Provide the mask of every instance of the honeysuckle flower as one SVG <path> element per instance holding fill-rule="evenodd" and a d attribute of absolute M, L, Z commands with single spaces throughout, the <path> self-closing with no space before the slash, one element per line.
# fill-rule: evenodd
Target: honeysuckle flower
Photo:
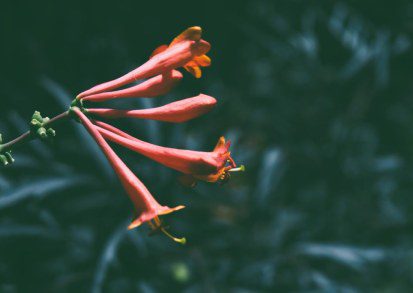
<path fill-rule="evenodd" d="M 141 97 L 154 97 L 166 94 L 182 79 L 183 75 L 179 71 L 175 70 L 171 70 L 164 73 L 151 78 L 135 86 L 120 90 L 99 93 L 86 96 L 82 100 L 86 101 L 101 102 L 112 99 L 118 98 Z"/>
<path fill-rule="evenodd" d="M 202 29 L 196 26 L 195 27 L 191 27 L 187 29 L 178 36 L 171 42 L 169 46 L 167 45 L 162 45 L 153 52 L 151 56 L 152 57 L 173 47 L 183 42 L 190 40 L 200 40 L 202 35 Z M 211 65 L 211 59 L 206 55 L 206 51 L 203 55 L 194 56 L 188 63 L 182 66 L 189 72 L 197 78 L 201 78 L 202 74 L 200 67 L 206 67 Z"/>
<path fill-rule="evenodd" d="M 134 70 L 116 79 L 95 86 L 88 90 L 81 93 L 76 97 L 79 99 L 90 95 L 114 89 L 130 83 L 137 80 L 147 78 L 180 67 L 184 67 L 191 72 L 198 78 L 202 75 L 199 66 L 208 66 L 210 63 L 210 59 L 205 55 L 210 49 L 210 44 L 201 38 L 202 30 L 200 27 L 195 26 L 187 29 L 172 41 L 172 43 L 168 46 L 162 46 L 156 50 L 154 52 L 149 60 Z"/>
<path fill-rule="evenodd" d="M 132 118 L 149 119 L 167 122 L 180 123 L 193 119 L 210 111 L 216 104 L 216 99 L 208 95 L 200 94 L 200 95 L 170 103 L 160 107 L 136 110 L 127 110 L 105 109 L 101 108 L 95 109 L 93 108 L 87 109 L 87 113 L 104 118 Z"/>
<path fill-rule="evenodd" d="M 178 242 L 185 243 L 185 238 L 179 239 L 171 236 L 161 224 L 159 216 L 168 214 L 184 208 L 182 205 L 172 208 L 160 205 L 145 186 L 126 165 L 116 154 L 105 140 L 96 127 L 79 108 L 74 107 L 72 111 L 77 115 L 81 122 L 99 146 L 105 155 L 121 182 L 127 193 L 134 205 L 135 209 L 136 218 L 128 227 L 128 229 L 136 228 L 145 222 L 149 222 L 152 228 L 160 229 L 163 232 L 169 237 Z"/>
<path fill-rule="evenodd" d="M 99 121 L 95 121 L 98 130 L 104 138 L 116 143 L 141 154 L 163 165 L 176 170 L 190 177 L 193 181 L 200 180 L 208 182 L 224 182 L 228 180 L 230 176 L 230 172 L 243 171 L 244 167 L 237 167 L 229 152 L 230 142 L 226 142 L 224 137 L 221 137 L 213 151 L 209 152 L 197 151 L 164 147 L 145 142 L 133 137 L 115 127 Z"/>

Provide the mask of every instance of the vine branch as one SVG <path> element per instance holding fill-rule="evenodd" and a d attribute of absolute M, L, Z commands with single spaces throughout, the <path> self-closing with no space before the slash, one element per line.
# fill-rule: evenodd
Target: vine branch
<path fill-rule="evenodd" d="M 21 144 L 25 142 L 33 140 L 36 136 L 32 135 L 31 131 L 29 130 L 18 137 L 6 143 L 2 144 L 0 144 L 0 154 L 2 153 L 10 150 L 16 146 Z M 69 117 L 69 111 L 66 111 L 52 118 L 48 121 L 44 123 L 44 126 L 50 126 L 55 123 Z"/>

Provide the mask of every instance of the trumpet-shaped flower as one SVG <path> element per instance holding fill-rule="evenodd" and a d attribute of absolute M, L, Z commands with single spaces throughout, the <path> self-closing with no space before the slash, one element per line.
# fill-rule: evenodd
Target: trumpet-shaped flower
<path fill-rule="evenodd" d="M 230 142 L 226 142 L 224 137 L 221 137 L 213 151 L 207 152 L 178 149 L 159 146 L 148 143 L 133 137 L 114 127 L 103 122 L 95 121 L 98 131 L 107 139 L 139 153 L 163 165 L 176 170 L 189 176 L 194 180 L 196 179 L 211 182 L 225 182 L 230 177 L 229 172 L 239 171 L 243 171 L 244 167 L 237 168 L 237 167 L 229 152 Z"/>
<path fill-rule="evenodd" d="M 178 36 L 171 42 L 169 46 L 163 45 L 159 47 L 152 53 L 151 57 L 161 53 L 183 42 L 190 40 L 200 40 L 202 35 L 202 29 L 196 26 L 195 27 L 191 27 L 187 29 Z M 202 74 L 200 67 L 206 67 L 211 65 L 211 59 L 205 54 L 195 56 L 187 63 L 183 67 L 189 72 L 197 78 L 201 78 Z"/>
<path fill-rule="evenodd" d="M 102 136 L 95 126 L 82 112 L 79 108 L 73 108 L 73 110 L 89 133 L 95 140 L 103 152 L 113 168 L 134 205 L 135 209 L 136 218 L 128 227 L 128 229 L 132 229 L 140 225 L 145 222 L 150 222 L 150 226 L 161 229 L 166 234 L 174 240 L 179 242 L 184 243 L 185 239 L 178 239 L 171 236 L 161 225 L 159 218 L 160 215 L 164 215 L 184 208 L 184 206 L 179 206 L 172 208 L 165 206 L 161 206 L 154 198 L 144 185 L 115 153 Z"/>
<path fill-rule="evenodd" d="M 209 112 L 216 104 L 216 99 L 208 95 L 200 94 L 200 95 L 170 103 L 160 107 L 137 110 L 131 110 L 99 109 L 87 109 L 87 112 L 96 116 L 107 118 L 132 118 L 149 119 L 161 121 L 179 123 L 188 121 Z M 91 97 L 89 96 L 85 98 Z"/>
<path fill-rule="evenodd" d="M 205 55 L 210 49 L 210 44 L 201 38 L 202 30 L 200 27 L 190 27 L 173 40 L 169 46 L 162 46 L 156 50 L 154 52 L 149 60 L 134 70 L 118 78 L 93 87 L 86 91 L 79 94 L 76 98 L 82 98 L 94 94 L 114 89 L 130 83 L 137 80 L 147 78 L 179 67 L 183 67 L 190 71 L 198 78 L 202 75 L 199 66 L 208 66 L 210 63 L 210 59 Z"/>
<path fill-rule="evenodd" d="M 114 91 L 104 92 L 90 95 L 81 99 L 85 101 L 100 102 L 112 99 L 120 98 L 139 97 L 154 97 L 166 94 L 181 80 L 183 76 L 180 72 L 176 70 L 172 70 L 156 76 L 149 79 L 135 86 L 130 87 L 125 89 Z"/>

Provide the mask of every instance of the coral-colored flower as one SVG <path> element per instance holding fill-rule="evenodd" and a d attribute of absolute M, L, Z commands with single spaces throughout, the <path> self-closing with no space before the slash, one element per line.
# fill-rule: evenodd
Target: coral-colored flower
<path fill-rule="evenodd" d="M 209 182 L 224 182 L 230 177 L 229 172 L 239 171 L 243 171 L 245 167 L 236 168 L 236 165 L 229 152 L 230 142 L 226 142 L 224 137 L 221 137 L 213 151 L 209 152 L 196 151 L 179 149 L 164 147 L 148 143 L 133 137 L 114 127 L 103 122 L 95 121 L 98 131 L 107 139 L 139 153 L 159 163 L 176 170 L 185 174 L 194 180 L 198 179 Z"/>
<path fill-rule="evenodd" d="M 133 203 L 135 208 L 136 218 L 128 227 L 128 229 L 133 229 L 145 222 L 155 221 L 151 223 L 151 227 L 155 227 L 164 230 L 164 228 L 160 226 L 159 216 L 167 214 L 184 208 L 184 206 L 179 206 L 172 208 L 165 206 L 161 206 L 154 198 L 144 185 L 115 153 L 89 119 L 84 115 L 80 109 L 75 107 L 73 110 L 79 118 L 84 126 L 95 140 L 107 158 L 120 180 L 128 195 Z M 183 242 L 184 240 L 174 238 L 179 242 Z"/>
<path fill-rule="evenodd" d="M 87 109 L 87 112 L 96 116 L 107 118 L 132 118 L 149 119 L 167 122 L 181 123 L 193 119 L 210 111 L 216 104 L 216 99 L 208 95 L 200 94 L 200 95 L 170 103 L 160 107 L 137 110 L 127 110 L 105 109 L 95 109 L 93 108 Z M 85 98 L 91 97 L 89 96 Z"/>
<path fill-rule="evenodd" d="M 162 46 L 155 50 L 150 59 L 145 63 L 134 70 L 117 79 L 100 84 L 78 95 L 77 98 L 82 98 L 94 94 L 114 89 L 130 83 L 137 80 L 147 78 L 180 67 L 184 67 L 191 72 L 197 77 L 201 77 L 201 72 L 198 66 L 208 66 L 210 63 L 210 59 L 205 55 L 210 49 L 210 44 L 201 38 L 202 32 L 201 27 L 190 27 L 173 40 L 173 42 L 168 46 Z"/>
<path fill-rule="evenodd" d="M 118 98 L 141 97 L 154 97 L 166 94 L 181 80 L 183 76 L 180 72 L 176 70 L 172 70 L 156 76 L 149 79 L 135 86 L 130 87 L 125 89 L 114 91 L 104 92 L 96 94 L 89 95 L 81 99 L 84 101 L 101 102 L 112 99 Z"/>
<path fill-rule="evenodd" d="M 189 41 L 187 40 L 192 40 L 196 41 L 201 39 L 202 33 L 202 28 L 195 26 L 187 29 L 179 35 L 171 42 L 169 46 L 163 45 L 159 47 L 152 53 L 151 57 L 156 55 L 182 43 Z M 205 54 L 195 56 L 187 63 L 183 67 L 189 72 L 197 78 L 201 78 L 202 74 L 200 67 L 206 67 L 211 65 L 211 59 Z"/>

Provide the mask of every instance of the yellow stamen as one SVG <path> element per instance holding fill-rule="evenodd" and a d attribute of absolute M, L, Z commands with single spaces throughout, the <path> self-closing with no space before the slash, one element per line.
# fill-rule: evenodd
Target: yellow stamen
<path fill-rule="evenodd" d="M 157 215 L 154 219 L 154 221 L 157 227 L 161 227 L 162 225 L 162 223 L 159 217 Z"/>
<path fill-rule="evenodd" d="M 243 165 L 239 166 L 241 167 L 229 169 L 228 172 L 244 172 L 245 170 L 245 166 Z"/>
<path fill-rule="evenodd" d="M 154 223 L 151 221 L 148 222 L 151 228 L 151 229 L 155 230 L 159 230 L 158 229 L 163 232 L 166 236 L 174 241 L 183 245 L 186 244 L 186 239 L 185 237 L 179 238 L 175 237 L 168 232 L 163 225 L 163 224 L 159 217 L 157 216 L 153 219 Z"/>
<path fill-rule="evenodd" d="M 174 241 L 183 245 L 187 244 L 186 243 L 186 239 L 185 237 L 179 238 L 177 238 L 171 235 L 166 229 L 162 227 L 161 230 L 164 234 Z"/>

